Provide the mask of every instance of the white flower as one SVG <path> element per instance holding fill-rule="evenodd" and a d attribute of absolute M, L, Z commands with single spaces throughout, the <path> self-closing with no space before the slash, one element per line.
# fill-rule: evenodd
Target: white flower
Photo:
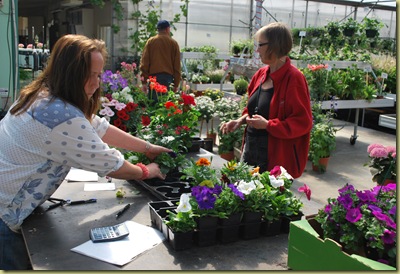
<path fill-rule="evenodd" d="M 187 212 L 191 211 L 192 208 L 189 202 L 189 195 L 186 193 L 182 193 L 180 197 L 179 205 L 176 210 L 178 212 Z"/>
<path fill-rule="evenodd" d="M 274 177 L 276 176 L 273 176 L 269 175 L 270 182 L 272 186 L 276 188 L 280 187 L 284 185 L 284 180 L 282 179 L 278 179 Z"/>
<path fill-rule="evenodd" d="M 287 171 L 284 167 L 280 166 L 281 174 L 280 176 L 283 176 L 290 180 L 294 179 L 293 178 Z"/>
<path fill-rule="evenodd" d="M 175 137 L 171 136 L 165 136 L 161 139 L 161 143 L 162 143 L 166 145 L 167 145 L 171 142 L 175 140 Z"/>
<path fill-rule="evenodd" d="M 251 181 L 255 183 L 253 184 L 255 184 L 257 188 L 264 188 L 264 186 L 260 181 L 256 179 L 257 180 L 253 180 Z"/>
<path fill-rule="evenodd" d="M 247 182 L 243 180 L 239 181 L 239 182 L 237 187 L 239 191 L 241 191 L 244 195 L 248 195 L 252 190 L 256 189 L 256 186 L 254 181 Z"/>

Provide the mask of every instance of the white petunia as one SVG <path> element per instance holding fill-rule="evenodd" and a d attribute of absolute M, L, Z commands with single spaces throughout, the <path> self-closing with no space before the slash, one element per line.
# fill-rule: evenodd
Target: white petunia
<path fill-rule="evenodd" d="M 239 182 L 237 187 L 239 191 L 241 191 L 244 195 L 248 195 L 252 190 L 256 189 L 256 185 L 255 185 L 254 181 L 247 182 L 243 180 L 239 181 Z"/>
<path fill-rule="evenodd" d="M 280 176 L 283 176 L 290 180 L 294 179 L 293 178 L 287 171 L 284 167 L 280 166 L 281 174 Z"/>
<path fill-rule="evenodd" d="M 275 178 L 275 176 L 273 176 L 269 175 L 270 182 L 272 186 L 276 188 L 280 187 L 284 185 L 284 180 Z"/>
<path fill-rule="evenodd" d="M 187 212 L 191 211 L 192 208 L 189 202 L 189 195 L 187 193 L 183 193 L 182 195 L 181 193 L 179 204 L 176 210 L 178 212 Z"/>

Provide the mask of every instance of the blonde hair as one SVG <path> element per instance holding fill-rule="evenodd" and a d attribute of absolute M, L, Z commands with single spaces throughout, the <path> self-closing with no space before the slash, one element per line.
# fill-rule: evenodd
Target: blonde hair
<path fill-rule="evenodd" d="M 288 55 L 292 48 L 293 42 L 292 35 L 291 31 L 288 26 L 283 23 L 279 22 L 273 22 L 261 28 L 255 33 L 254 38 L 257 39 L 264 38 L 268 43 L 267 52 L 267 56 L 270 58 L 273 54 L 278 58 Z"/>

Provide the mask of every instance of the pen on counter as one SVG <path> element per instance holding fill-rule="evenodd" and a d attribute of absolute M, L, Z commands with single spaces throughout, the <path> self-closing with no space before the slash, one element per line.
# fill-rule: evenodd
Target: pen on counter
<path fill-rule="evenodd" d="M 81 204 L 96 203 L 97 201 L 97 199 L 91 198 L 93 199 L 85 200 L 72 201 L 68 204 L 71 205 L 77 205 Z"/>
<path fill-rule="evenodd" d="M 127 204 L 124 208 L 117 213 L 116 216 L 117 220 L 120 216 L 122 216 L 124 212 L 125 212 L 130 208 L 130 204 Z"/>

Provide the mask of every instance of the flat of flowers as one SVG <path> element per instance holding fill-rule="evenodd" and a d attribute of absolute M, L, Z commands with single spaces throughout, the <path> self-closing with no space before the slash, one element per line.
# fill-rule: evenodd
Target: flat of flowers
<path fill-rule="evenodd" d="M 313 227 L 316 224 L 310 225 L 311 220 L 303 219 L 302 220 L 296 221 L 290 223 L 288 258 L 288 267 L 293 270 L 308 271 L 318 270 L 321 271 L 330 271 L 328 270 L 339 271 L 368 270 L 396 270 L 395 268 L 355 254 L 350 255 L 342 251 L 342 246 L 335 241 L 328 238 L 323 240 L 318 233 Z"/>

